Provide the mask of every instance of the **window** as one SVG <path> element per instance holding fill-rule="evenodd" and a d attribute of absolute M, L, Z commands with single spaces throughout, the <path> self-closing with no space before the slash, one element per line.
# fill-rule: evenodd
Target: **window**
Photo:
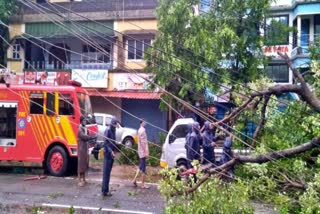
<path fill-rule="evenodd" d="M 103 125 L 103 117 L 101 116 L 95 116 L 96 124 L 99 125 Z"/>
<path fill-rule="evenodd" d="M 267 68 L 267 73 L 268 77 L 272 79 L 273 81 L 278 82 L 289 82 L 289 72 L 288 65 L 286 64 L 269 64 Z"/>
<path fill-rule="evenodd" d="M 43 114 L 44 110 L 43 109 L 44 102 L 43 93 L 31 93 L 30 96 L 30 114 Z"/>
<path fill-rule="evenodd" d="M 278 16 L 266 18 L 265 25 L 265 43 L 268 45 L 283 45 L 288 44 L 289 40 L 289 32 L 283 28 L 289 26 L 289 17 L 288 15 L 284 15 L 282 16 Z"/>
<path fill-rule="evenodd" d="M 55 113 L 55 94 L 51 92 L 47 92 L 46 108 L 46 114 L 49 116 L 53 116 Z"/>
<path fill-rule="evenodd" d="M 89 95 L 82 93 L 77 93 L 77 96 L 79 104 L 80 111 L 82 116 L 87 117 L 89 114 L 92 115 L 92 108 Z"/>
<path fill-rule="evenodd" d="M 14 44 L 13 47 L 13 57 L 12 55 L 13 59 L 20 59 L 20 51 L 21 47 L 20 49 L 20 44 Z"/>
<path fill-rule="evenodd" d="M 105 124 L 106 126 L 110 126 L 112 118 L 108 117 L 106 117 L 105 120 Z"/>
<path fill-rule="evenodd" d="M 139 40 L 141 41 L 135 40 L 128 40 L 127 45 L 128 43 L 128 49 L 127 47 L 128 53 L 128 60 L 142 60 L 144 56 L 144 53 L 150 45 L 151 44 L 151 40 L 149 39 L 145 39 L 143 40 Z"/>
<path fill-rule="evenodd" d="M 109 63 L 111 60 L 111 54 L 112 56 L 111 49 L 111 45 L 109 44 L 107 45 L 99 45 L 99 47 L 94 47 L 87 45 L 83 45 L 83 48 L 82 63 Z"/>
<path fill-rule="evenodd" d="M 185 137 L 187 133 L 187 125 L 179 125 L 173 130 L 172 135 L 175 136 L 177 138 L 185 138 Z"/>
<path fill-rule="evenodd" d="M 74 115 L 73 100 L 71 95 L 69 94 L 59 94 L 59 115 Z"/>
<path fill-rule="evenodd" d="M 0 146 L 15 146 L 17 141 L 8 139 L 16 139 L 16 128 L 17 126 L 16 121 L 17 107 L 17 103 L 1 102 L 0 105 L 0 138 L 5 138 L 8 140 L 1 140 L 0 142 Z M 24 120 L 19 119 L 19 122 L 18 127 L 21 128 L 25 127 L 26 121 Z"/>

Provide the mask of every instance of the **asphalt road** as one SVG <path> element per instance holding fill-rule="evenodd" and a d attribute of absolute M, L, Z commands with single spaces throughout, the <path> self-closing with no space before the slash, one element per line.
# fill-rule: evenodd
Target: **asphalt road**
<path fill-rule="evenodd" d="M 84 187 L 78 187 L 76 177 L 71 177 L 61 178 L 49 176 L 43 179 L 35 180 L 29 180 L 25 181 L 26 178 L 34 178 L 34 175 L 25 175 L 0 173 L 0 213 L 37 213 L 67 213 L 71 209 L 75 209 L 76 213 L 162 213 L 165 205 L 165 200 L 159 193 L 157 185 L 150 184 L 150 189 L 142 189 L 138 187 L 134 187 L 129 181 L 111 179 L 111 188 L 113 196 L 105 198 L 101 197 L 101 176 L 97 176 L 97 172 L 89 173 L 88 180 L 88 185 Z"/>
<path fill-rule="evenodd" d="M 35 170 L 33 173 L 27 170 L 27 174 L 17 174 L 10 171 L 4 171 L 0 169 L 0 214 L 21 213 L 36 213 L 40 214 L 45 213 L 73 213 L 69 210 L 74 209 L 76 213 L 120 213 L 147 214 L 151 213 L 162 214 L 165 206 L 165 199 L 160 195 L 157 184 L 149 184 L 151 189 L 142 189 L 133 186 L 130 181 L 114 176 L 111 176 L 111 188 L 113 196 L 105 198 L 101 197 L 101 184 L 102 172 L 98 170 L 89 170 L 88 177 L 88 185 L 84 187 L 78 187 L 76 176 L 61 178 L 48 176 L 42 179 L 36 179 L 39 178 L 31 173 L 41 174 L 42 170 Z M 256 214 L 277 214 L 278 212 L 273 210 L 272 206 L 256 202 L 251 202 Z M 25 180 L 27 178 L 32 180 Z"/>

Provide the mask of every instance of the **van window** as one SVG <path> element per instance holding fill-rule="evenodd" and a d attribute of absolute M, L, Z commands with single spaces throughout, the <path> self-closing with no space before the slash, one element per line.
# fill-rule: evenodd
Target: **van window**
<path fill-rule="evenodd" d="M 185 137 L 187 133 L 187 125 L 180 125 L 176 126 L 172 133 L 172 135 L 173 135 L 177 138 L 185 138 Z"/>
<path fill-rule="evenodd" d="M 97 125 L 103 125 L 103 117 L 101 116 L 95 116 L 95 118 Z"/>
<path fill-rule="evenodd" d="M 108 117 L 106 117 L 106 120 L 105 124 L 106 126 L 110 126 L 112 118 Z"/>

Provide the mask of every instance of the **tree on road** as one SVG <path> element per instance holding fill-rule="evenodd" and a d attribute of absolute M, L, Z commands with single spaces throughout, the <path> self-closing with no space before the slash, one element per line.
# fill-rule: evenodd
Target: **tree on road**
<path fill-rule="evenodd" d="M 310 48 L 312 60 L 308 71 L 302 71 L 294 67 L 289 57 L 283 53 L 278 53 L 292 71 L 295 83 L 278 84 L 271 81 L 268 77 L 266 68 L 269 58 L 263 54 L 263 45 L 277 45 L 291 29 L 278 23 L 273 23 L 272 34 L 263 37 L 259 29 L 266 29 L 265 21 L 270 7 L 268 0 L 222 0 L 202 2 L 195 0 L 161 0 L 157 12 L 159 23 L 159 34 L 146 56 L 148 67 L 155 75 L 155 82 L 167 90 L 167 99 L 194 110 L 186 101 L 193 102 L 207 87 L 218 93 L 227 84 L 232 95 L 230 101 L 236 104 L 227 117 L 219 121 L 211 121 L 222 130 L 227 122 L 234 121 L 236 130 L 242 130 L 247 120 L 255 122 L 257 126 L 252 138 L 242 137 L 241 133 L 235 131 L 235 145 L 245 144 L 254 150 L 249 156 L 235 155 L 232 160 L 220 166 L 214 166 L 204 174 L 200 174 L 197 182 L 187 187 L 180 181 L 175 180 L 177 172 L 168 170 L 164 172 L 167 179 L 163 180 L 162 191 L 169 199 L 167 211 L 179 210 L 183 212 L 191 208 L 198 213 L 206 213 L 216 208 L 218 212 L 251 213 L 252 209 L 247 204 L 249 197 L 275 203 L 283 213 L 312 213 L 320 211 L 320 177 L 319 168 L 320 128 L 319 119 L 320 105 L 319 90 L 320 76 L 319 63 L 320 49 L 317 42 Z M 235 182 L 227 184 L 216 178 L 221 177 L 229 168 L 237 165 Z M 301 97 L 299 101 L 292 102 L 287 99 L 281 99 L 289 93 L 294 93 Z M 195 5 L 208 4 L 205 12 L 200 10 L 200 16 Z M 285 110 L 279 111 L 279 99 L 285 106 Z M 231 201 L 234 205 L 222 205 Z M 209 119 L 204 113 L 202 117 Z"/>

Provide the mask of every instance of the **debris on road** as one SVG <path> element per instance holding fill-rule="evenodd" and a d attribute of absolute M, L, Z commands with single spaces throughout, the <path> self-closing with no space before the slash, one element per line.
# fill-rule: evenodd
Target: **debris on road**
<path fill-rule="evenodd" d="M 44 175 L 42 176 L 38 175 L 40 176 L 35 176 L 24 178 L 24 181 L 36 180 L 45 179 L 48 177 Z"/>

